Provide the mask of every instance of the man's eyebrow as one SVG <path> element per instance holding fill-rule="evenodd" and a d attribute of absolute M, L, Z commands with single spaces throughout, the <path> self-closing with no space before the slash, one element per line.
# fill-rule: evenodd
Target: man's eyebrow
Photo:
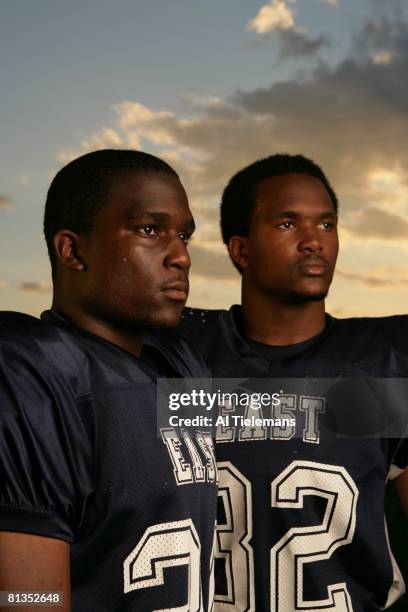
<path fill-rule="evenodd" d="M 277 214 L 278 219 L 279 218 L 288 218 L 297 219 L 305 215 L 303 215 L 295 211 L 291 210 L 285 210 L 287 211 L 282 211 Z M 337 218 L 337 214 L 334 210 L 332 211 L 325 211 L 319 214 L 318 217 L 319 219 L 328 218 L 335 219 Z"/>
<path fill-rule="evenodd" d="M 301 215 L 298 213 L 294 211 L 290 210 L 285 210 L 287 211 L 282 211 L 277 214 L 276 216 L 279 218 L 299 218 Z"/>
<path fill-rule="evenodd" d="M 334 210 L 332 211 L 328 211 L 324 212 L 319 215 L 319 218 L 324 218 L 337 219 L 338 215 L 337 214 Z"/>
<path fill-rule="evenodd" d="M 167 221 L 172 217 L 169 213 L 157 211 L 148 211 L 141 213 L 130 213 L 129 218 L 138 220 L 142 221 L 146 220 Z"/>
<path fill-rule="evenodd" d="M 140 222 L 154 221 L 157 222 L 169 222 L 173 216 L 166 212 L 156 211 L 147 211 L 140 214 L 135 213 L 131 213 L 129 216 L 130 219 L 139 221 Z M 184 224 L 186 229 L 192 232 L 194 232 L 196 228 L 194 219 L 192 217 L 187 219 L 186 223 Z"/>

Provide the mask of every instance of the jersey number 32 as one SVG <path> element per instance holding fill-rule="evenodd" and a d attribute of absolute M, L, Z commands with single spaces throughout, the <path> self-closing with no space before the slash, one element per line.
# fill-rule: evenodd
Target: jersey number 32
<path fill-rule="evenodd" d="M 347 587 L 344 582 L 327 585 L 327 598 L 318 600 L 305 600 L 303 594 L 303 569 L 306 564 L 328 559 L 336 549 L 352 541 L 355 529 L 358 488 L 344 467 L 304 461 L 294 461 L 271 482 L 271 506 L 277 508 L 292 508 L 303 509 L 304 496 L 317 496 L 328 500 L 321 525 L 290 528 L 270 550 L 270 612 L 304 611 L 313 612 L 352 612 L 353 608 Z M 250 544 L 252 536 L 252 492 L 250 482 L 229 462 L 219 462 L 218 466 L 220 483 L 219 493 L 225 509 L 225 524 L 217 524 L 217 536 L 215 556 L 225 564 L 226 589 L 223 595 L 215 593 L 215 611 L 220 612 L 244 612 L 255 611 L 254 573 L 253 551 Z"/>

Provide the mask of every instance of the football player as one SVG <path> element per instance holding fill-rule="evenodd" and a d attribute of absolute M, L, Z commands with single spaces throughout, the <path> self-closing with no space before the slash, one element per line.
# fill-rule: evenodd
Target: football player
<path fill-rule="evenodd" d="M 222 407 L 215 443 L 220 479 L 217 531 L 215 609 L 222 611 L 272 611 L 367 612 L 389 607 L 403 591 L 403 581 L 390 551 L 384 520 L 384 488 L 388 476 L 401 474 L 408 462 L 406 436 L 407 424 L 404 380 L 408 370 L 408 317 L 337 319 L 325 313 L 325 299 L 331 283 L 338 251 L 338 199 L 320 167 L 301 155 L 275 155 L 252 164 L 235 174 L 224 191 L 221 207 L 221 231 L 232 261 L 242 277 L 242 306 L 233 306 L 228 312 L 186 309 L 180 330 L 200 350 L 216 378 L 241 378 L 245 390 L 278 392 L 280 401 L 261 407 L 248 404 L 244 411 L 230 399 Z"/>
<path fill-rule="evenodd" d="M 216 508 L 216 471 L 210 436 L 190 431 L 187 452 L 186 440 L 175 431 L 170 439 L 157 430 L 156 385 L 157 376 L 187 377 L 208 375 L 204 363 L 183 342 L 151 343 L 140 358 L 146 329 L 176 325 L 187 297 L 190 261 L 187 246 L 195 226 L 184 189 L 175 171 L 162 160 L 146 153 L 123 150 L 104 150 L 84 155 L 65 166 L 54 178 L 48 193 L 43 227 L 51 261 L 54 288 L 52 308 L 41 321 L 22 314 L 4 313 L 0 318 L 0 476 L 0 605 L 28 605 L 35 611 L 46 604 L 56 610 L 70 610 L 70 582 L 73 610 L 96 611 L 208 610 L 212 604 L 210 577 Z M 190 477 L 179 480 L 173 463 L 184 452 L 183 469 Z M 194 463 L 201 460 L 200 479 L 195 477 Z"/>

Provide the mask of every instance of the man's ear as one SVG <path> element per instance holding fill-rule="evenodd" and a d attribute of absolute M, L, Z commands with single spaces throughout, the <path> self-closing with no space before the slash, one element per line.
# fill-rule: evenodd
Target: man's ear
<path fill-rule="evenodd" d="M 81 257 L 81 239 L 79 235 L 72 231 L 63 229 L 56 233 L 53 239 L 53 243 L 55 255 L 60 264 L 66 268 L 75 271 L 80 271 L 85 269 L 85 264 Z"/>
<path fill-rule="evenodd" d="M 230 255 L 233 260 L 239 267 L 242 271 L 248 267 L 248 238 L 244 236 L 235 235 L 230 238 L 228 245 Z"/>

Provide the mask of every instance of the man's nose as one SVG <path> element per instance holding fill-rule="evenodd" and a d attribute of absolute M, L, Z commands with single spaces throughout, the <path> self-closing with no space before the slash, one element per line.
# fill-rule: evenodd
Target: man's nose
<path fill-rule="evenodd" d="M 305 228 L 302 233 L 301 239 L 300 239 L 298 247 L 299 251 L 306 253 L 311 253 L 320 252 L 323 247 L 320 235 L 317 228 Z"/>
<path fill-rule="evenodd" d="M 190 255 L 188 251 L 187 244 L 181 239 L 178 237 L 169 242 L 167 254 L 165 258 L 165 266 L 169 268 L 172 267 L 176 267 L 184 270 L 188 270 L 191 265 L 191 260 Z"/>

